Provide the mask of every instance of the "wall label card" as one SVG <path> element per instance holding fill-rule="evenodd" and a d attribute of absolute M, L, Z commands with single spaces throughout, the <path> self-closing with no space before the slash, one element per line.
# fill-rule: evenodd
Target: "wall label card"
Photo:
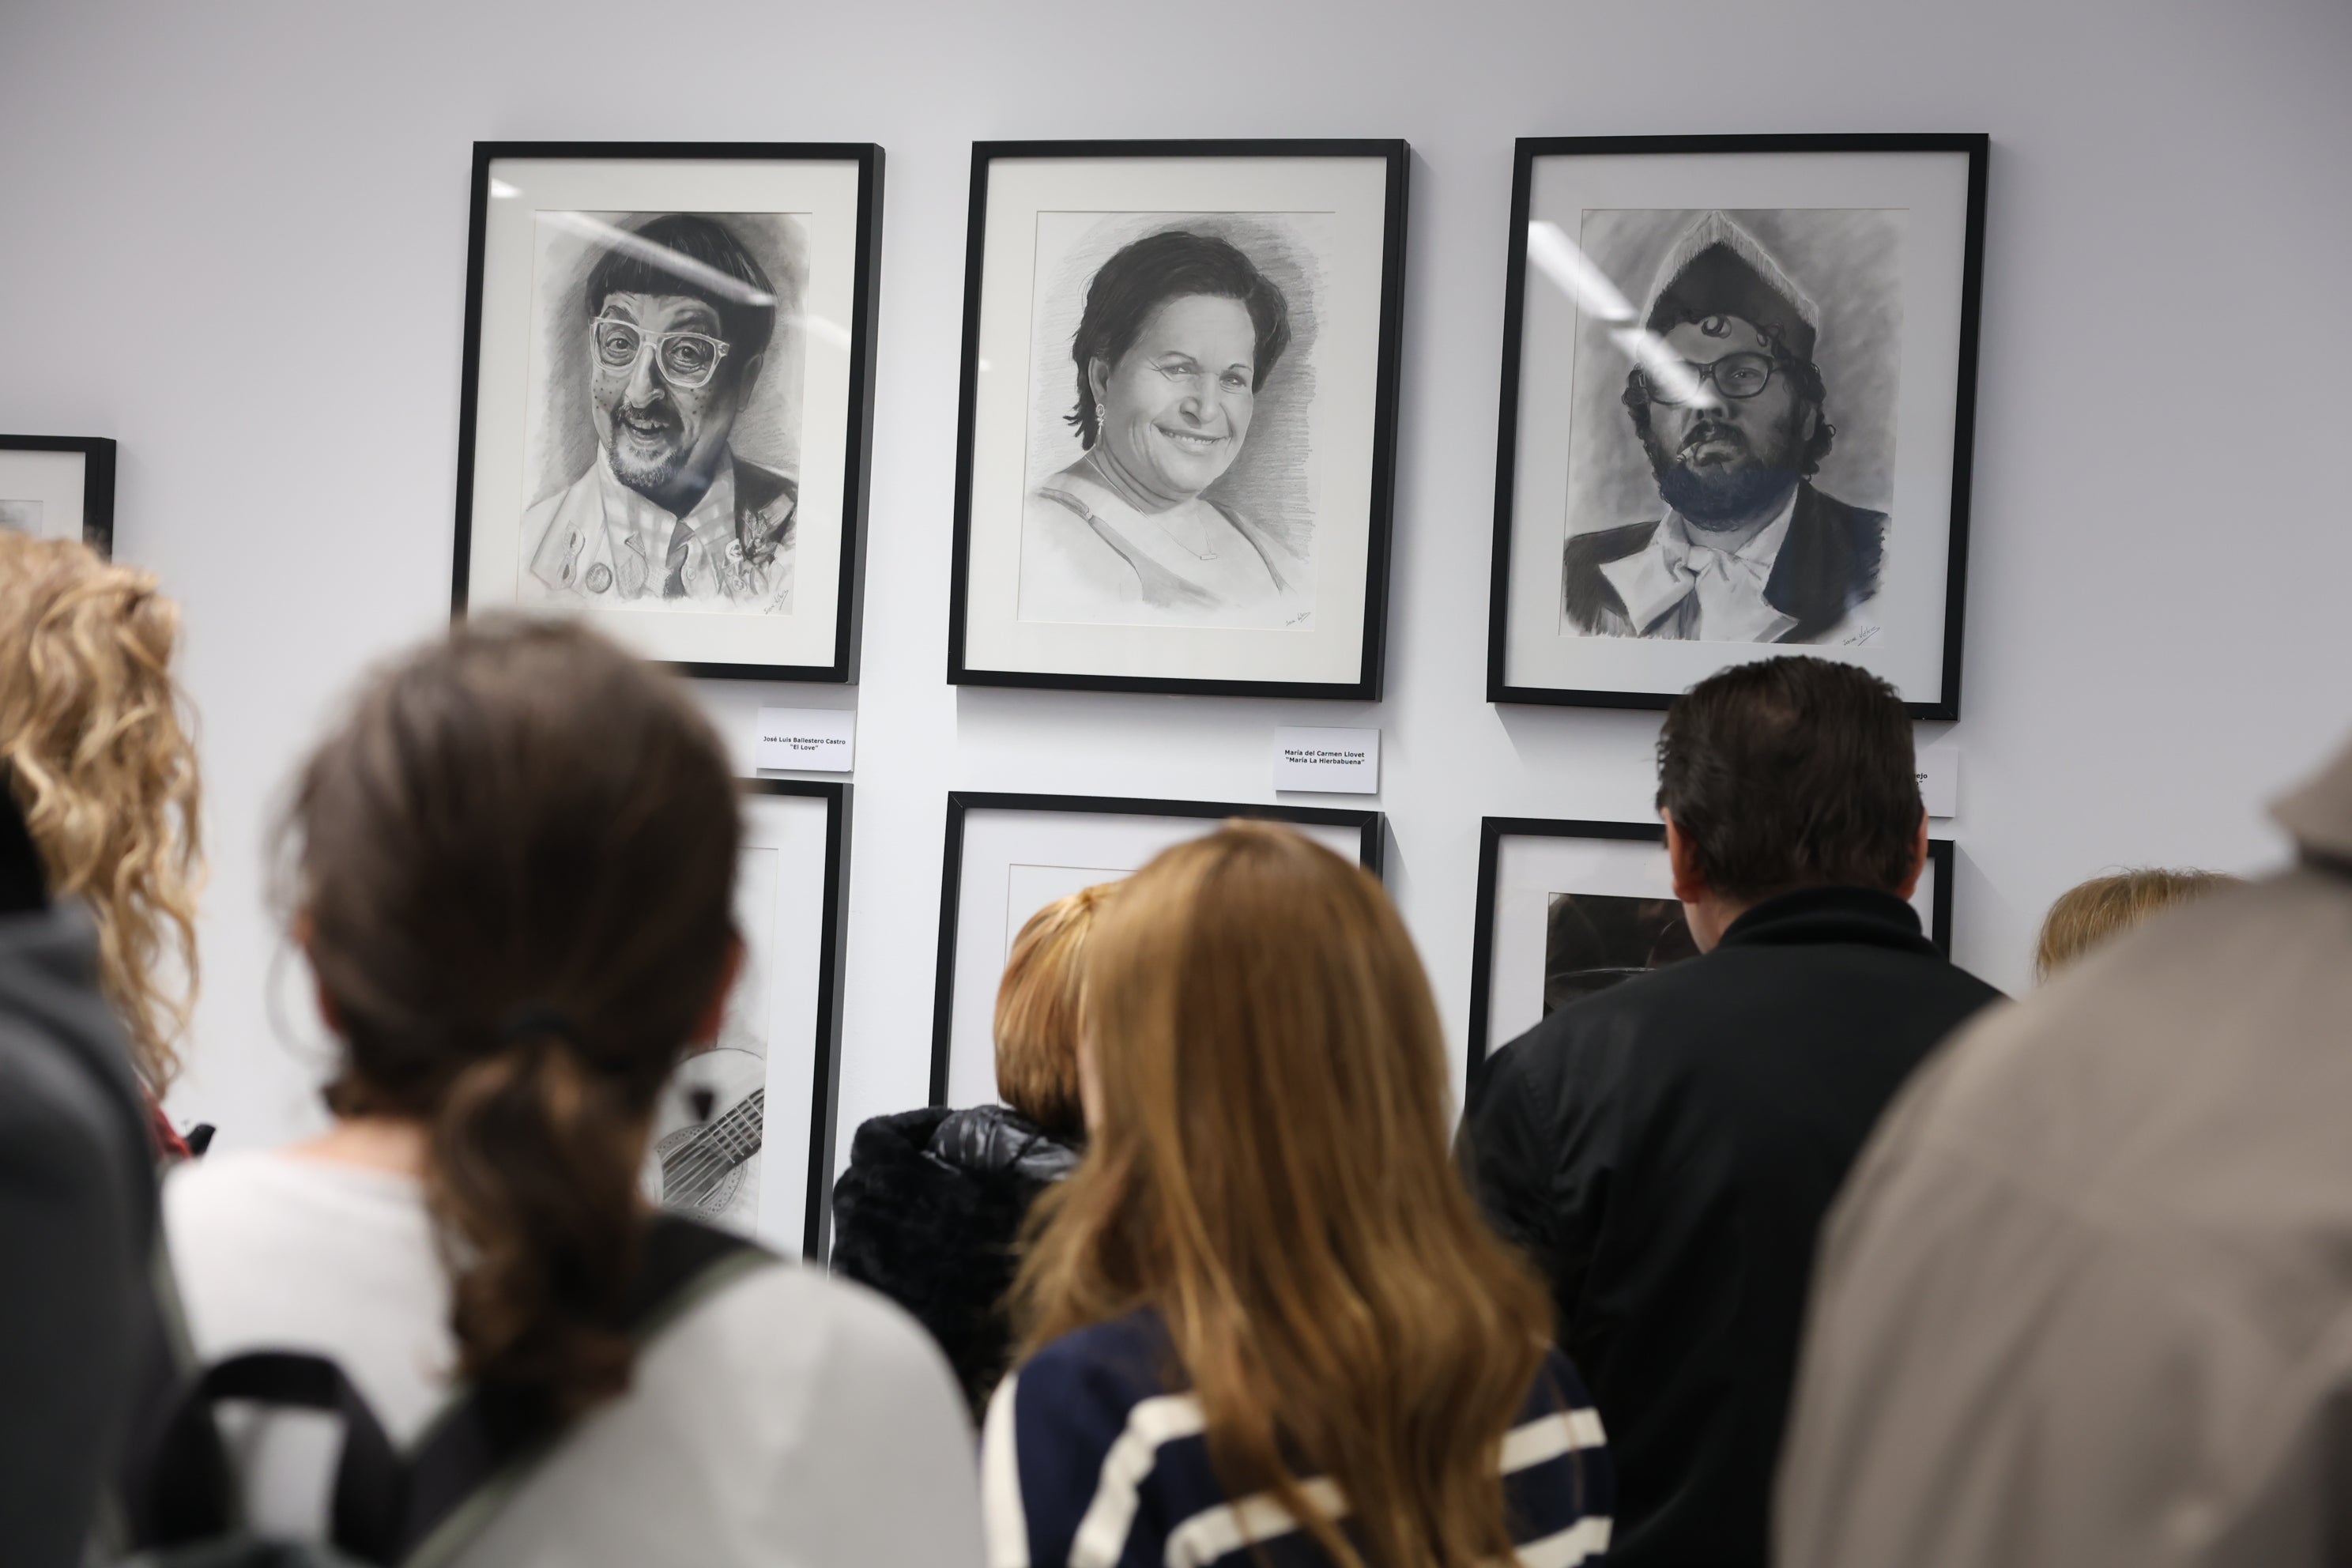
<path fill-rule="evenodd" d="M 1950 818 L 1957 815 L 1957 792 L 1959 769 L 1959 752 L 1957 746 L 1946 744 L 1921 748 L 1916 752 L 1917 774 L 1927 815 L 1935 818 Z"/>
<path fill-rule="evenodd" d="M 856 710 L 807 710 L 762 707 L 758 713 L 757 768 L 796 771 L 847 772 L 853 768 L 856 720 Z"/>
<path fill-rule="evenodd" d="M 1274 778 L 1275 790 L 1372 794 L 1378 791 L 1380 730 L 1283 726 L 1277 729 Z"/>

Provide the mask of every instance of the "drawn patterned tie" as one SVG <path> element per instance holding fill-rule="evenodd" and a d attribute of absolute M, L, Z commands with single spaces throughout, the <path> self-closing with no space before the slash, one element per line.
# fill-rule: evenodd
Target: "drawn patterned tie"
<path fill-rule="evenodd" d="M 672 599 L 682 598 L 688 595 L 683 574 L 692 537 L 692 531 L 686 518 L 680 517 L 676 523 L 666 554 L 666 577 L 663 587 L 663 597 Z"/>

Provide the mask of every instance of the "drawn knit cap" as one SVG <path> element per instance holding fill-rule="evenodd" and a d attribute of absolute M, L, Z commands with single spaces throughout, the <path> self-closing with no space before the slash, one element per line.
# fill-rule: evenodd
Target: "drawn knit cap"
<path fill-rule="evenodd" d="M 1718 315 L 1736 316 L 1773 332 L 1787 352 L 1807 361 L 1813 357 L 1818 315 L 1812 301 L 1748 231 L 1720 210 L 1707 212 L 1687 229 L 1665 257 L 1656 275 L 1643 322 L 1650 331 L 1662 332 L 1685 321 Z"/>

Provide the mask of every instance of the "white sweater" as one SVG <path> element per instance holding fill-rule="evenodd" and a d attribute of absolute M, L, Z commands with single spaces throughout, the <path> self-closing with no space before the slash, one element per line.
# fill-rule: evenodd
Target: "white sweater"
<path fill-rule="evenodd" d="M 705 1567 L 980 1563 L 981 1536 L 971 1435 L 956 1387 L 940 1355 L 918 1325 L 877 1297 L 796 1264 L 758 1268 L 703 1301 L 658 1336 L 638 1364 L 631 1391 L 589 1415 L 458 1558 L 457 1564 L 600 1568 L 688 1562 Z M 195 1350 L 206 1361 L 259 1347 L 321 1352 L 341 1363 L 398 1445 L 412 1440 L 449 1394 L 456 1352 L 447 1324 L 448 1291 L 418 1182 L 398 1175 L 272 1152 L 240 1152 L 179 1166 L 164 1187 L 165 1230 Z M 293 1411 L 226 1426 L 239 1456 L 252 1525 L 267 1532 L 317 1540 L 322 1534 L 337 1434 L 332 1417 Z"/>

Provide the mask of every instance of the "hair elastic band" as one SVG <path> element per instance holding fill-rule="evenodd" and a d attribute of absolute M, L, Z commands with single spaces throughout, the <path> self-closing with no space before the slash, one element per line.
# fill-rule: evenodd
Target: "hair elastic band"
<path fill-rule="evenodd" d="M 580 1044 L 580 1032 L 567 1015 L 545 1003 L 533 1001 L 520 1004 L 507 1013 L 499 1026 L 498 1035 L 500 1045 L 513 1045 L 551 1037 L 574 1046 Z"/>

